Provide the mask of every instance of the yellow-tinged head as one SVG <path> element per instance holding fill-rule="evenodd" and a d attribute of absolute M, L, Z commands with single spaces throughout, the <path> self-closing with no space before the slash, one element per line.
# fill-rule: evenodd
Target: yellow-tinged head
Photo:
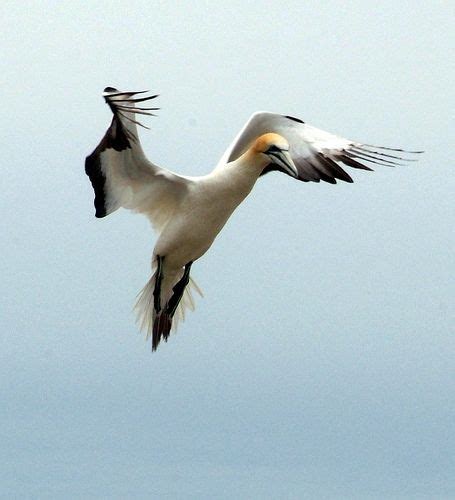
<path fill-rule="evenodd" d="M 276 133 L 267 133 L 258 137 L 254 142 L 251 148 L 252 152 L 257 155 L 265 155 L 267 163 L 263 173 L 266 171 L 277 170 L 282 171 L 293 177 L 298 177 L 298 171 L 289 152 L 289 143 L 284 137 Z"/>
<path fill-rule="evenodd" d="M 262 135 L 257 138 L 253 144 L 252 148 L 255 153 L 267 153 L 268 150 L 275 147 L 282 150 L 289 151 L 289 144 L 287 140 L 282 136 L 276 133 L 271 132 Z"/>

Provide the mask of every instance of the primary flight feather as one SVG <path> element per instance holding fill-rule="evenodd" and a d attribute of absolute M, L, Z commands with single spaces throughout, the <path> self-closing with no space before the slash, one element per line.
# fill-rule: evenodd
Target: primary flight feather
<path fill-rule="evenodd" d="M 191 265 L 207 251 L 235 209 L 247 196 L 260 176 L 272 171 L 279 171 L 301 181 L 336 183 L 337 179 L 347 182 L 354 182 L 340 164 L 359 169 L 372 170 L 369 164 L 390 166 L 399 165 L 401 161 L 415 161 L 403 155 L 421 152 L 373 146 L 345 139 L 313 127 L 294 117 L 267 112 L 258 112 L 252 115 L 224 154 L 214 170 L 207 175 L 198 177 L 183 176 L 156 165 L 147 159 L 142 149 L 137 130 L 140 115 L 152 115 L 157 108 L 148 106 L 147 101 L 155 99 L 158 95 L 142 96 L 145 92 L 122 92 L 108 86 L 102 95 L 113 113 L 112 122 L 98 146 L 86 159 L 85 170 L 94 188 L 96 217 L 102 218 L 122 207 L 144 214 L 149 218 L 158 235 L 152 258 L 152 276 L 140 293 L 135 307 L 140 326 L 152 340 L 152 350 L 156 349 L 162 338 L 167 342 L 171 329 L 182 319 L 187 308 L 194 309 L 193 291 L 202 293 L 190 276 Z"/>

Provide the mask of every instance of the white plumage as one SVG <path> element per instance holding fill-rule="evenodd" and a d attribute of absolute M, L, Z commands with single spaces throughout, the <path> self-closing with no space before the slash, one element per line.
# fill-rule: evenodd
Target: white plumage
<path fill-rule="evenodd" d="M 167 340 L 172 326 L 184 317 L 185 309 L 194 309 L 193 291 L 201 292 L 189 275 L 192 263 L 206 252 L 234 210 L 247 196 L 260 176 L 273 170 L 278 170 L 304 182 L 310 181 L 336 183 L 336 179 L 352 183 L 352 178 L 341 168 L 340 163 L 355 168 L 371 170 L 365 163 L 384 165 L 398 165 L 397 160 L 413 161 L 399 156 L 395 153 L 419 153 L 367 145 L 342 138 L 306 124 L 298 118 L 267 112 L 257 112 L 251 117 L 226 151 L 213 171 L 207 175 L 198 177 L 182 176 L 154 164 L 147 159 L 142 149 L 137 131 L 138 115 L 151 115 L 156 108 L 143 107 L 140 103 L 153 99 L 158 96 L 136 97 L 143 92 L 120 92 L 108 86 L 103 95 L 113 114 L 112 122 L 101 142 L 86 160 L 86 170 L 95 192 L 96 217 L 103 217 L 122 207 L 144 214 L 149 218 L 158 235 L 152 258 L 152 276 L 139 295 L 136 307 L 140 327 L 146 331 L 148 337 L 152 336 L 152 349 L 156 349 L 161 339 Z"/>

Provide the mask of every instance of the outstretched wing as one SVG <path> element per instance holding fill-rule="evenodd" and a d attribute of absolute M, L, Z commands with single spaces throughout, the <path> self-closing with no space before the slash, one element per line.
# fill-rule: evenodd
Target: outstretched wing
<path fill-rule="evenodd" d="M 188 180 L 166 169 L 158 167 L 146 158 L 141 146 L 136 125 L 144 126 L 137 119 L 137 115 L 153 115 L 152 111 L 159 108 L 143 107 L 142 103 L 157 97 L 156 95 L 142 97 L 137 95 L 146 92 L 122 92 L 108 86 L 104 91 L 103 96 L 113 114 L 112 122 L 102 140 L 85 161 L 85 170 L 91 181 L 95 195 L 95 216 L 101 218 L 122 207 L 146 214 L 157 229 L 161 228 L 185 194 Z"/>
<path fill-rule="evenodd" d="M 258 112 L 253 114 L 246 124 L 223 155 L 218 166 L 224 165 L 240 157 L 260 135 L 270 132 L 277 133 L 286 138 L 290 146 L 290 153 L 299 173 L 298 179 L 305 182 L 318 182 L 322 180 L 329 183 L 335 184 L 337 179 L 349 182 L 353 182 L 352 178 L 341 168 L 340 163 L 357 169 L 372 170 L 369 164 L 375 164 L 387 166 L 400 165 L 399 161 L 417 161 L 414 159 L 406 158 L 402 155 L 419 153 L 423 151 L 412 151 L 374 146 L 353 141 L 331 134 L 307 124 L 298 118 L 267 112 Z M 263 173 L 278 169 L 273 165 L 269 165 Z"/>

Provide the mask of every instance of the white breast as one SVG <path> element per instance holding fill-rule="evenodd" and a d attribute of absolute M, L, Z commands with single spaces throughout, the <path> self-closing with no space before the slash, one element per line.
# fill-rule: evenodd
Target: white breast
<path fill-rule="evenodd" d="M 235 209 L 245 198 L 251 190 L 257 177 L 256 175 L 246 176 L 236 175 L 235 169 L 229 170 L 228 169 L 213 172 L 206 176 L 192 179 L 191 187 L 179 206 L 164 228 L 154 250 L 155 255 L 161 255 L 166 256 L 167 265 L 180 268 L 189 262 L 200 258 L 209 248 Z"/>

